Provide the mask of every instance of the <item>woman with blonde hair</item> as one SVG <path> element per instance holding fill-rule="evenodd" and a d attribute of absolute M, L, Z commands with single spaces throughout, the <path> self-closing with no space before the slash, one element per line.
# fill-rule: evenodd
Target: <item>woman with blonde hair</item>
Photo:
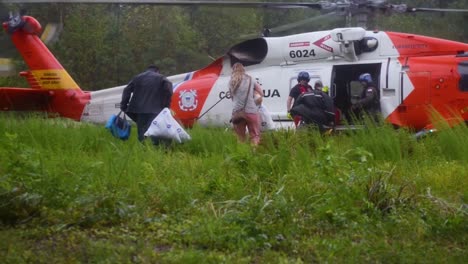
<path fill-rule="evenodd" d="M 240 141 L 245 143 L 246 139 L 246 128 L 248 129 L 251 143 L 254 145 L 258 145 L 260 141 L 260 121 L 258 111 L 258 107 L 255 101 L 254 96 L 255 93 L 259 94 L 261 99 L 263 96 L 263 91 L 255 80 L 250 76 L 245 73 L 245 68 L 241 63 L 237 62 L 232 67 L 232 71 L 231 78 L 229 82 L 229 90 L 233 101 L 232 120 L 234 129 Z"/>

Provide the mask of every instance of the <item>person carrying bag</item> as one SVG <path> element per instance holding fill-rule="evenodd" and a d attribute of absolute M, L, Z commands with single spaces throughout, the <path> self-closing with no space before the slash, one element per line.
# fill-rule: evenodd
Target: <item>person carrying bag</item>
<path fill-rule="evenodd" d="M 233 113 L 232 116 L 232 122 L 234 125 L 238 124 L 247 120 L 247 116 L 245 110 L 245 109 L 250 92 L 251 78 L 249 78 L 249 82 L 247 94 L 245 98 L 244 104 L 244 108 Z"/>
<path fill-rule="evenodd" d="M 246 129 L 248 129 L 251 143 L 254 145 L 258 145 L 260 141 L 260 124 L 258 111 L 258 107 L 255 102 L 254 96 L 254 90 L 263 97 L 263 92 L 257 83 L 252 83 L 252 77 L 246 74 L 243 65 L 240 63 L 235 63 L 232 68 L 232 74 L 229 83 L 229 90 L 232 95 L 233 104 L 232 119 L 233 127 L 240 142 L 246 142 Z"/>

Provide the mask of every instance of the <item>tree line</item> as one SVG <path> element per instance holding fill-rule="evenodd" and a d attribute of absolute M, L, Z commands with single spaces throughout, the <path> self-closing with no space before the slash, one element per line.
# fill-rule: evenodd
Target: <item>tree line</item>
<path fill-rule="evenodd" d="M 96 90 L 124 84 L 134 75 L 143 70 L 151 63 L 158 64 L 164 74 L 169 75 L 192 71 L 208 65 L 212 60 L 222 55 L 234 44 L 242 40 L 245 35 L 260 34 L 264 27 L 275 27 L 320 15 L 320 11 L 305 9 L 268 9 L 217 7 L 192 7 L 141 5 L 97 4 L 50 4 L 0 5 L 0 15 L 5 17 L 5 10 L 26 10 L 28 15 L 35 16 L 44 27 L 49 22 L 61 23 L 63 27 L 58 41 L 48 45 L 50 50 L 84 90 Z M 459 13 L 441 14 L 386 14 L 378 12 L 370 12 L 368 22 L 368 28 L 413 33 L 468 42 L 468 29 L 464 24 L 468 19 L 468 14 Z M 317 20 L 283 32 L 272 33 L 277 36 L 312 31 L 324 30 L 345 26 L 345 17 L 339 13 L 331 17 Z M 428 1 L 406 0 L 406 4 L 413 6 L 468 9 L 468 3 L 464 0 Z M 6 32 L 1 32 L 0 42 L 3 52 L 14 58 L 19 71 L 27 68 L 10 43 Z M 8 85 L 19 85 L 24 81 L 19 78 L 10 78 Z M 398 3 L 402 1 L 387 1 Z"/>

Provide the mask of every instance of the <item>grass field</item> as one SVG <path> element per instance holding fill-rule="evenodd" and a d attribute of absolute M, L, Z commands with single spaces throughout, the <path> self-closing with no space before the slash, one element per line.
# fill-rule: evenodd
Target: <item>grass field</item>
<path fill-rule="evenodd" d="M 313 131 L 278 131 L 264 134 L 261 145 L 255 150 L 246 144 L 238 144 L 232 130 L 199 128 L 189 130 L 193 140 L 182 145 L 174 145 L 167 148 L 137 142 L 135 128 L 129 141 L 120 141 L 112 137 L 103 127 L 57 119 L 43 119 L 35 116 L 17 119 L 2 115 L 0 121 L 0 258 L 4 263 L 326 263 L 466 263 L 468 256 L 468 129 L 465 125 L 444 130 L 418 141 L 408 132 L 384 126 L 332 136 L 323 137 Z"/>

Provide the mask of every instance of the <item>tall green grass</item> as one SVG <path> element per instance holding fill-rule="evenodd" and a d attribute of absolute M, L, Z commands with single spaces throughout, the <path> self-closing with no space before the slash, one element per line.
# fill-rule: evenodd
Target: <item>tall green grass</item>
<path fill-rule="evenodd" d="M 279 131 L 262 134 L 262 144 L 256 148 L 238 142 L 231 130 L 196 127 L 188 131 L 194 140 L 184 144 L 158 147 L 138 142 L 135 134 L 126 142 L 115 139 L 101 126 L 58 119 L 44 119 L 32 116 L 19 119 L 5 115 L 0 117 L 0 235 L 0 255 L 5 263 L 38 262 L 105 262 L 179 263 L 220 262 L 236 263 L 385 262 L 448 262 L 457 263 L 467 259 L 467 176 L 468 130 L 466 126 L 444 129 L 422 140 L 415 140 L 410 132 L 385 126 L 370 126 L 366 129 L 332 136 L 322 136 L 315 131 Z"/>

